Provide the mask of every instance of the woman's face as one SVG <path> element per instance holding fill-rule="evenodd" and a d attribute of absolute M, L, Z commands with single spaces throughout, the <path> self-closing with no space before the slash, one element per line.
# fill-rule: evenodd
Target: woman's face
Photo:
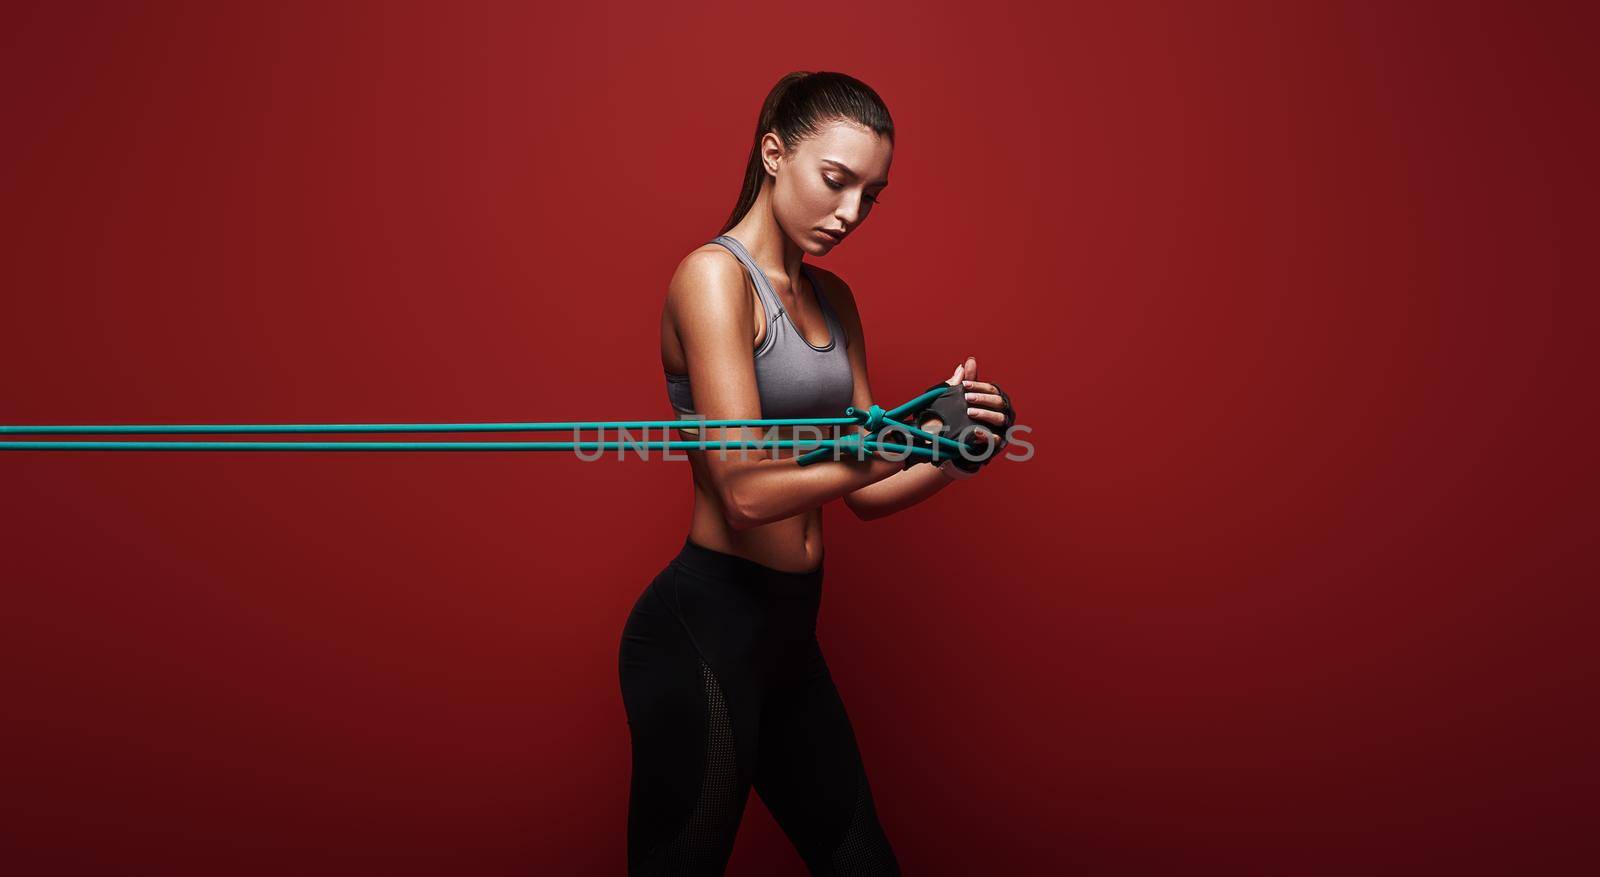
<path fill-rule="evenodd" d="M 768 133 L 763 141 L 763 158 L 774 177 L 772 196 L 774 216 L 786 234 L 810 255 L 826 255 L 843 237 L 864 222 L 888 181 L 893 146 L 890 140 L 852 122 L 837 120 L 825 124 L 817 135 L 800 143 L 797 148 L 785 155 L 775 134 Z"/>

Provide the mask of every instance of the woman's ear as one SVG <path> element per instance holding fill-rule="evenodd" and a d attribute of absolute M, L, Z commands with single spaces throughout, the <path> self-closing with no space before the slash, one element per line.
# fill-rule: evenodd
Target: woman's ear
<path fill-rule="evenodd" d="M 763 135 L 761 143 L 761 156 L 764 167 L 768 175 L 775 177 L 779 166 L 784 156 L 784 150 L 782 141 L 775 132 L 770 131 Z"/>

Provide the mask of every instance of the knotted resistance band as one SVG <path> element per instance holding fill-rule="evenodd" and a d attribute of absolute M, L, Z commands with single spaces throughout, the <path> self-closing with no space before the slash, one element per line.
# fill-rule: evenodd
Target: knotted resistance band
<path fill-rule="evenodd" d="M 845 451 L 857 456 L 892 451 L 906 454 L 905 465 L 951 459 L 963 466 L 982 465 L 1005 444 L 1003 437 L 992 451 L 969 428 L 978 424 L 966 416 L 962 387 L 939 383 L 905 403 L 887 411 L 875 404 L 865 410 L 847 406 L 843 417 L 790 419 L 613 421 L 522 423 L 273 424 L 123 425 L 0 425 L 0 450 L 209 451 L 512 451 L 636 450 L 747 449 L 817 447 L 796 458 L 802 467 Z M 14 435 L 182 434 L 440 433 L 577 431 L 652 427 L 701 430 L 701 440 L 526 442 L 482 441 L 19 441 L 8 439 Z M 843 426 L 860 424 L 866 433 L 834 438 L 746 441 L 704 441 L 704 427 Z M 937 434 L 919 428 L 927 416 L 938 416 L 944 423 Z M 886 442 L 881 434 L 885 429 L 907 433 L 905 442 Z M 1001 393 L 1007 404 L 1007 426 L 1014 422 L 1008 397 Z M 912 423 L 900 421 L 910 415 Z"/>

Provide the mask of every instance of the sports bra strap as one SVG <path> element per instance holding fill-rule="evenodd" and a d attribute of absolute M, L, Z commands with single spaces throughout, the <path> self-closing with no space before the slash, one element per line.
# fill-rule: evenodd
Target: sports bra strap
<path fill-rule="evenodd" d="M 728 248 L 744 266 L 754 282 L 765 307 L 767 319 L 769 325 L 784 313 L 785 309 L 763 271 L 759 267 L 743 246 L 737 239 L 727 235 L 720 235 L 711 241 Z"/>

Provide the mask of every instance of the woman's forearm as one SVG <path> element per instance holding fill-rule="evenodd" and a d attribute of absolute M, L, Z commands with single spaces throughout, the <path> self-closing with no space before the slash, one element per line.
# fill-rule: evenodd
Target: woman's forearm
<path fill-rule="evenodd" d="M 793 457 L 751 457 L 743 452 L 708 450 L 702 453 L 721 498 L 726 519 L 736 529 L 746 529 L 784 519 L 810 510 L 898 473 L 903 463 L 869 454 L 859 459 L 852 453 L 841 453 L 837 459 L 826 459 L 804 467 L 797 465 Z M 708 430 L 707 440 L 752 440 L 752 429 L 724 428 Z"/>
<path fill-rule="evenodd" d="M 845 504 L 862 520 L 871 520 L 890 515 L 917 504 L 938 492 L 952 481 L 936 465 L 916 465 L 898 472 L 890 477 L 864 486 L 844 495 Z M 942 431 L 942 420 L 930 417 L 923 424 L 924 428 L 937 434 Z"/>
<path fill-rule="evenodd" d="M 882 480 L 854 490 L 844 497 L 846 503 L 858 517 L 867 520 L 881 518 L 917 504 L 938 492 L 951 483 L 951 479 L 933 464 L 913 466 Z"/>
<path fill-rule="evenodd" d="M 731 463 L 721 474 L 725 484 L 730 521 L 738 530 L 758 526 L 799 514 L 896 474 L 902 463 L 872 456 L 862 461 L 845 455 L 839 461 L 825 460 L 805 467 L 797 466 L 793 458 L 763 459 Z"/>

